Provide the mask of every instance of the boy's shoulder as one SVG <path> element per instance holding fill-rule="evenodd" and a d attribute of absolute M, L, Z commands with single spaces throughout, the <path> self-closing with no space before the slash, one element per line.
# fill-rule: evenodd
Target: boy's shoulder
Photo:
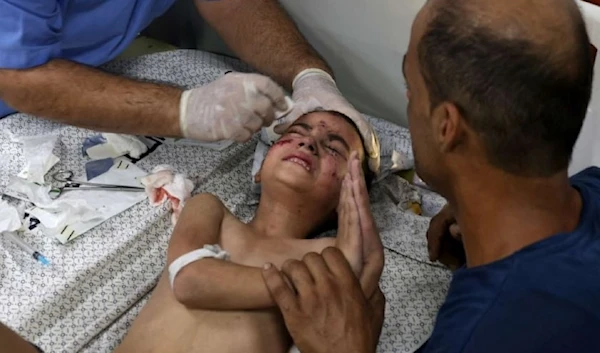
<path fill-rule="evenodd" d="M 225 205 L 216 195 L 209 193 L 202 193 L 192 197 L 192 198 L 188 200 L 185 206 L 194 209 L 194 211 L 200 212 L 203 214 L 209 214 L 215 216 L 220 215 L 221 217 L 225 217 L 231 214 L 229 210 Z"/>
<path fill-rule="evenodd" d="M 210 193 L 201 193 L 192 197 L 187 203 L 202 204 L 206 206 L 212 206 L 225 207 L 221 200 L 215 195 Z"/>

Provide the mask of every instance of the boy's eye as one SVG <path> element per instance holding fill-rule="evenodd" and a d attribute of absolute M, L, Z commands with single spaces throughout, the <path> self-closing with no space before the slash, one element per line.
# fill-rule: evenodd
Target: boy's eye
<path fill-rule="evenodd" d="M 291 134 L 304 135 L 300 128 L 294 127 L 290 127 L 286 132 L 286 134 Z"/>
<path fill-rule="evenodd" d="M 337 150 L 334 148 L 330 146 L 328 146 L 326 147 L 330 154 L 334 155 L 335 156 L 341 156 L 341 155 L 338 150 Z"/>

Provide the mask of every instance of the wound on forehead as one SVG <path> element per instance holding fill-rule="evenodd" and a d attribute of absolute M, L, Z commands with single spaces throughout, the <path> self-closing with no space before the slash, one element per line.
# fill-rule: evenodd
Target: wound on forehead
<path fill-rule="evenodd" d="M 366 184 L 368 189 L 370 190 L 372 182 L 375 176 L 374 172 L 369 168 L 368 159 L 368 151 L 367 151 L 364 138 L 354 121 L 344 114 L 334 111 L 325 110 L 321 109 L 317 109 L 312 112 L 325 112 L 336 116 L 341 118 L 353 127 L 353 128 L 357 133 L 360 139 L 363 150 L 363 160 L 361 161 L 361 165 L 365 179 Z M 327 126 L 324 120 L 318 121 L 323 126 Z M 291 126 L 298 124 L 300 123 L 296 123 Z M 347 147 L 347 142 L 345 142 L 345 143 Z"/>

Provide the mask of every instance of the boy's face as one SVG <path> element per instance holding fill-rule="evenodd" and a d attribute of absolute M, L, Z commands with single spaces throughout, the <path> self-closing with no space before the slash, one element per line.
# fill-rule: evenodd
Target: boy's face
<path fill-rule="evenodd" d="M 347 162 L 351 152 L 356 151 L 361 161 L 365 158 L 363 145 L 359 134 L 353 125 L 340 115 L 328 112 L 313 112 L 303 116 L 296 121 L 269 150 L 258 176 L 263 188 L 274 182 L 279 182 L 304 194 L 308 194 L 310 198 L 328 205 L 326 208 L 333 210 L 337 205 L 342 181 L 347 172 Z"/>

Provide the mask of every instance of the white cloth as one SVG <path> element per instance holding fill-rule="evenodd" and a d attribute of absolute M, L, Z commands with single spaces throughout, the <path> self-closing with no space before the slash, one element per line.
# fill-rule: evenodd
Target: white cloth
<path fill-rule="evenodd" d="M 50 185 L 38 185 L 16 177 L 6 186 L 5 194 L 23 200 L 33 203 L 35 206 L 27 210 L 30 215 L 39 220 L 46 234 L 55 237 L 62 243 L 70 241 L 112 217 L 131 207 L 145 198 L 145 194 L 141 192 L 111 191 L 107 190 L 74 190 L 64 191 L 57 200 L 49 197 Z M 146 173 L 126 160 L 120 159 L 109 171 L 91 180 L 92 183 L 136 186 L 140 186 L 138 179 Z"/>
<path fill-rule="evenodd" d="M 61 198 L 54 200 L 51 199 L 48 193 L 50 189 L 50 185 L 38 185 L 19 178 L 13 178 L 11 183 L 7 187 L 6 194 L 32 203 L 36 206 L 28 210 L 29 214 L 38 219 L 45 228 L 50 229 L 57 229 L 64 226 L 70 222 L 83 222 L 91 220 L 102 216 L 95 209 L 90 206 L 86 200 L 82 199 L 69 199 Z"/>
<path fill-rule="evenodd" d="M 157 206 L 162 204 L 167 200 L 172 211 L 171 221 L 175 225 L 183 208 L 186 200 L 191 197 L 191 193 L 194 188 L 194 183 L 184 175 L 180 173 L 175 173 L 174 169 L 167 165 L 159 165 L 152 170 L 150 174 L 140 180 L 145 187 L 146 192 L 152 205 Z"/>
<path fill-rule="evenodd" d="M 10 205 L 4 200 L 0 200 L 0 233 L 7 232 L 13 232 L 21 228 L 22 224 L 21 221 L 21 217 L 18 211 L 15 207 Z"/>
<path fill-rule="evenodd" d="M 59 160 L 59 158 L 53 154 L 53 152 L 58 136 L 55 134 L 42 134 L 44 135 L 26 136 L 11 139 L 14 141 L 22 143 L 23 153 L 26 164 L 23 170 L 17 175 L 20 177 L 28 180 L 34 183 L 43 184 L 45 175 Z"/>
<path fill-rule="evenodd" d="M 222 260 L 227 261 L 229 260 L 229 253 L 221 249 L 219 245 L 204 245 L 204 247 L 200 249 L 194 250 L 182 255 L 176 259 L 170 264 L 168 268 L 169 276 L 169 281 L 172 289 L 173 289 L 174 281 L 176 277 L 180 270 L 191 263 L 198 261 L 205 258 L 213 258 Z"/>
<path fill-rule="evenodd" d="M 92 159 L 97 159 L 114 158 L 126 155 L 129 155 L 134 158 L 138 158 L 147 151 L 148 147 L 135 136 L 111 133 L 103 133 L 102 135 L 107 142 L 90 147 L 86 151 L 87 155 Z"/>

